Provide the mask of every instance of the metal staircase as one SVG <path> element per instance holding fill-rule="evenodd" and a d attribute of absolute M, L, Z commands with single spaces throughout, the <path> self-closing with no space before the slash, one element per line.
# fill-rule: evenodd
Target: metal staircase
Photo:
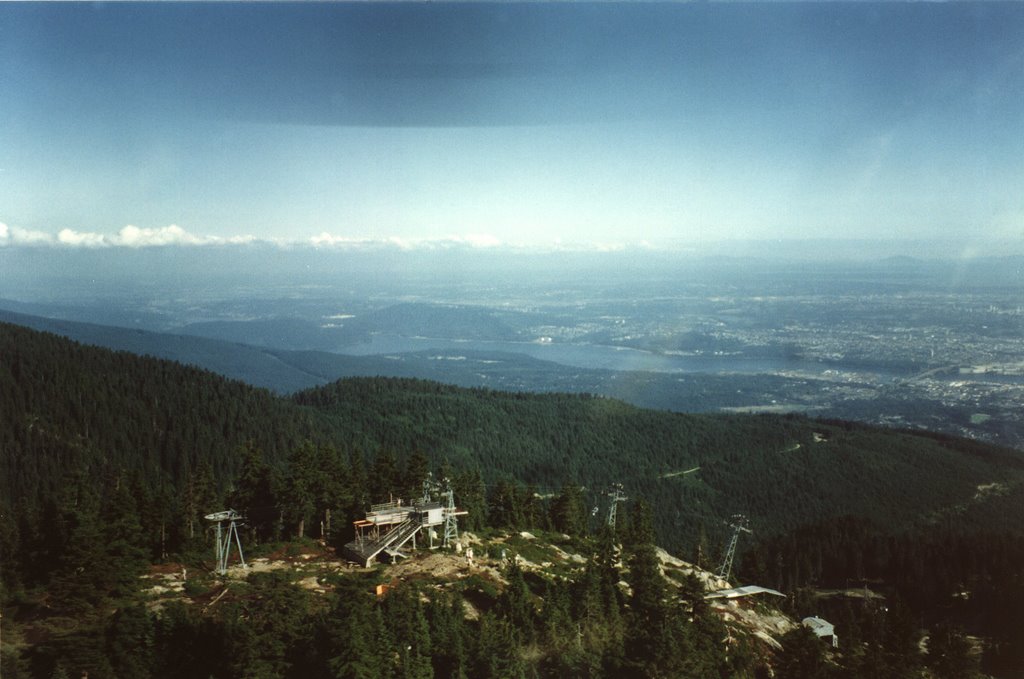
<path fill-rule="evenodd" d="M 345 550 L 348 556 L 366 567 L 370 566 L 380 553 L 387 550 L 390 556 L 401 556 L 399 549 L 419 531 L 422 526 L 421 522 L 408 519 L 396 525 L 376 540 L 356 540 L 345 545 Z"/>

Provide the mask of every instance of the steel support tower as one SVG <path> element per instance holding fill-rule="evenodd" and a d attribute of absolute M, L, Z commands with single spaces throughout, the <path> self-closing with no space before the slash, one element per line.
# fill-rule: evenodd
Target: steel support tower
<path fill-rule="evenodd" d="M 228 566 L 228 560 L 232 544 L 232 535 L 237 546 L 240 561 L 243 568 L 246 566 L 238 532 L 238 528 L 243 517 L 233 509 L 209 514 L 204 517 L 208 521 L 215 522 L 215 532 L 216 538 L 215 549 L 216 571 L 222 575 L 226 574 Z"/>
<path fill-rule="evenodd" d="M 444 482 L 444 489 L 441 493 L 441 497 L 443 501 L 444 513 L 444 531 L 443 535 L 442 546 L 447 547 L 453 545 L 458 539 L 458 534 L 456 508 L 454 501 L 454 493 L 449 479 L 445 477 Z"/>
<path fill-rule="evenodd" d="M 623 494 L 623 489 L 622 484 L 616 482 L 606 494 L 610 499 L 610 503 L 607 516 L 607 525 L 614 530 L 616 526 L 617 507 L 618 503 L 628 500 L 628 497 Z"/>
<path fill-rule="evenodd" d="M 737 514 L 733 516 L 729 525 L 734 529 L 723 561 L 717 573 L 718 577 L 724 580 L 728 580 L 730 576 L 736 549 L 740 534 L 744 532 L 748 533 L 752 533 L 750 528 L 748 519 L 742 514 Z"/>

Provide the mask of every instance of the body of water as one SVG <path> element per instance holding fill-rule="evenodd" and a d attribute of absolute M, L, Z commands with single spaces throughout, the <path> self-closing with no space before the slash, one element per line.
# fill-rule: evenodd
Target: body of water
<path fill-rule="evenodd" d="M 865 368 L 845 369 L 839 366 L 797 359 L 750 357 L 739 355 L 665 355 L 632 348 L 589 344 L 462 340 L 457 340 L 377 334 L 368 342 L 339 348 L 338 353 L 359 356 L 398 354 L 431 350 L 454 352 L 514 353 L 573 367 L 622 371 L 644 371 L 670 373 L 721 373 L 772 374 L 782 372 L 799 372 L 809 374 L 822 375 L 827 371 L 858 372 L 885 379 L 900 377 L 882 370 Z"/>

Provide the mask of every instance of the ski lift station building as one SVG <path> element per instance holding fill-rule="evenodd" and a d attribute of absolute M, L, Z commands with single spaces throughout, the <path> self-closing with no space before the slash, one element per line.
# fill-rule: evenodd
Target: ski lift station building
<path fill-rule="evenodd" d="M 456 518 L 469 512 L 456 509 L 453 504 L 446 505 L 432 501 L 404 504 L 400 501 L 373 505 L 364 518 L 353 522 L 356 538 L 345 546 L 344 551 L 347 558 L 365 567 L 371 566 L 382 553 L 394 560 L 407 556 L 399 550 L 411 541 L 412 548 L 416 549 L 416 535 L 425 532 L 430 549 L 436 548 L 434 542 L 437 537 L 436 527 L 444 525 L 442 545 L 447 546 L 458 537 Z"/>

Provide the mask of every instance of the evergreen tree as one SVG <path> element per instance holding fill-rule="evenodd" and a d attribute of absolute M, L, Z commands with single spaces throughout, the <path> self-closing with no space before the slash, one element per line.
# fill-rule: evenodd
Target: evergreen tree
<path fill-rule="evenodd" d="M 146 567 L 147 554 L 143 544 L 143 533 L 135 500 L 126 483 L 118 480 L 104 505 L 101 515 L 101 541 L 103 552 L 102 561 L 94 565 L 102 579 L 100 585 L 106 595 L 120 600 L 131 599 L 138 597 L 138 577 Z"/>
<path fill-rule="evenodd" d="M 184 489 L 183 510 L 189 540 L 202 539 L 205 533 L 206 526 L 203 517 L 207 514 L 222 509 L 217 501 L 216 485 L 211 464 L 207 458 L 202 457 L 197 464 L 189 469 Z"/>
<path fill-rule="evenodd" d="M 549 529 L 549 522 L 540 497 L 536 487 L 531 484 L 521 492 L 518 504 L 520 509 L 522 525 L 525 527 L 544 530 Z"/>
<path fill-rule="evenodd" d="M 103 624 L 99 618 L 92 616 L 78 619 L 73 629 L 59 630 L 47 642 L 34 649 L 33 675 L 49 675 L 62 670 L 72 677 L 80 677 L 87 673 L 91 677 L 110 677 L 115 675 L 106 653 Z"/>
<path fill-rule="evenodd" d="M 436 592 L 427 609 L 427 615 L 429 620 L 432 650 L 431 659 L 434 675 L 439 679 L 467 679 L 466 666 L 464 608 L 461 595 Z"/>
<path fill-rule="evenodd" d="M 932 628 L 928 638 L 926 663 L 937 679 L 972 679 L 980 676 L 979 661 L 972 651 L 971 645 L 962 628 L 944 622 Z"/>
<path fill-rule="evenodd" d="M 710 559 L 709 542 L 705 526 L 703 521 L 699 523 L 696 544 L 693 561 L 694 565 L 700 568 L 706 569 L 710 569 Z"/>
<path fill-rule="evenodd" d="M 234 604 L 225 617 L 226 653 L 231 660 L 234 676 L 250 679 L 286 676 L 296 661 L 295 655 L 300 649 L 300 640 L 307 638 L 311 632 L 308 610 L 308 594 L 288 580 L 288 575 L 280 571 L 251 574 L 248 579 L 252 597 Z"/>
<path fill-rule="evenodd" d="M 154 633 L 154 675 L 163 679 L 177 679 L 181 677 L 203 677 L 223 675 L 219 663 L 225 656 L 223 627 L 209 617 L 203 618 L 196 609 L 177 600 L 167 604 L 156 619 Z"/>
<path fill-rule="evenodd" d="M 587 521 L 587 514 L 584 496 L 582 488 L 573 484 L 567 484 L 562 487 L 560 494 L 553 501 L 551 507 L 551 523 L 554 529 L 574 537 L 582 537 L 586 535 Z"/>
<path fill-rule="evenodd" d="M 827 679 L 829 675 L 829 670 L 826 662 L 822 643 L 814 633 L 803 625 L 799 625 L 780 638 L 783 648 L 778 654 L 776 660 L 776 672 L 779 679 Z"/>
<path fill-rule="evenodd" d="M 665 601 L 666 585 L 660 571 L 654 545 L 650 511 L 643 501 L 633 504 L 629 535 L 629 572 L 628 581 L 632 590 L 625 643 L 625 657 L 628 668 L 645 676 L 671 676 L 662 673 L 678 667 L 674 653 L 681 640 L 672 638 L 673 634 L 679 633 L 678 618 L 672 614 L 673 610 Z"/>
<path fill-rule="evenodd" d="M 392 675 L 392 643 L 386 632 L 381 611 L 368 592 L 354 584 L 349 587 L 339 591 L 335 604 L 328 619 L 329 639 L 328 666 L 330 676 L 336 679 L 389 679 Z"/>
<path fill-rule="evenodd" d="M 137 604 L 119 610 L 112 618 L 108 626 L 107 635 L 107 654 L 116 677 L 120 679 L 146 679 L 153 674 L 155 632 L 152 618 L 143 605 Z"/>
<path fill-rule="evenodd" d="M 516 633 L 511 624 L 489 612 L 481 615 L 478 632 L 474 640 L 472 651 L 469 675 L 475 679 L 524 679 L 526 675 L 525 666 L 520 654 L 520 649 Z"/>
<path fill-rule="evenodd" d="M 251 441 L 236 451 L 240 458 L 241 467 L 234 492 L 230 495 L 230 502 L 235 509 L 244 515 L 252 536 L 256 542 L 272 539 L 278 534 L 278 503 L 275 491 L 276 484 L 273 471 L 265 461 L 263 452 Z"/>
<path fill-rule="evenodd" d="M 370 471 L 369 488 L 370 486 L 371 503 L 377 503 L 401 499 L 402 487 L 402 480 L 393 451 L 387 446 L 378 451 Z"/>
<path fill-rule="evenodd" d="M 383 615 L 387 623 L 397 656 L 396 679 L 431 679 L 433 675 L 433 667 L 431 661 L 431 640 L 429 626 L 418 591 L 411 587 L 406 586 L 390 590 L 384 601 Z"/>
<path fill-rule="evenodd" d="M 664 612 L 665 582 L 660 572 L 659 563 L 655 550 L 650 510 L 643 501 L 638 501 L 633 507 L 629 532 L 630 540 L 628 547 L 629 553 L 629 582 L 632 589 L 631 605 L 634 615 L 642 618 L 647 617 L 656 622 Z"/>
<path fill-rule="evenodd" d="M 508 622 L 516 632 L 522 644 L 531 644 L 535 638 L 536 610 L 532 600 L 532 595 L 525 581 L 522 569 L 514 559 L 506 568 L 505 575 L 508 582 L 498 599 L 497 610 L 499 617 Z"/>
<path fill-rule="evenodd" d="M 473 467 L 457 474 L 452 479 L 454 489 L 459 507 L 468 511 L 467 516 L 460 518 L 460 522 L 466 530 L 474 531 L 490 524 L 485 484 L 479 468 Z"/>
<path fill-rule="evenodd" d="M 8 679 L 27 679 L 32 676 L 28 659 L 25 656 L 22 649 L 10 645 L 0 647 L 0 675 Z"/>
<path fill-rule="evenodd" d="M 106 602 L 108 595 L 104 543 L 104 536 L 95 497 L 83 492 L 72 504 L 66 505 L 61 522 L 68 534 L 67 543 L 59 558 L 59 567 L 50 587 L 65 610 L 76 613 L 95 614 Z"/>
<path fill-rule="evenodd" d="M 322 460 L 317 448 L 310 440 L 295 448 L 290 456 L 281 499 L 286 518 L 295 528 L 295 535 L 301 539 L 305 534 L 306 522 L 312 518 L 317 508 L 321 488 L 325 485 L 322 479 L 323 474 L 320 467 Z"/>
<path fill-rule="evenodd" d="M 489 524 L 497 528 L 510 529 L 519 529 L 523 524 L 521 508 L 519 504 L 519 496 L 516 486 L 510 481 L 503 479 L 497 482 L 492 488 L 488 505 L 488 514 Z"/>
<path fill-rule="evenodd" d="M 401 497 L 408 499 L 419 499 L 423 492 L 423 483 L 430 470 L 429 460 L 423 452 L 416 448 L 408 458 L 405 465 L 400 491 Z"/>

